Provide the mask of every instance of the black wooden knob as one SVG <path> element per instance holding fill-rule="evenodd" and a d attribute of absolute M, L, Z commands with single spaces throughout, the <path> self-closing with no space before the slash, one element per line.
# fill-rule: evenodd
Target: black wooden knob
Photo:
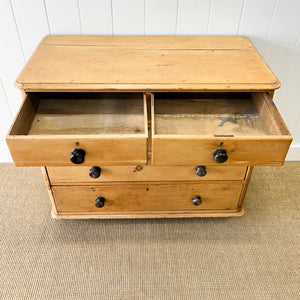
<path fill-rule="evenodd" d="M 95 200 L 95 206 L 99 208 L 100 208 L 104 207 L 105 203 L 105 198 L 101 197 L 97 197 Z"/>
<path fill-rule="evenodd" d="M 225 149 L 216 149 L 213 153 L 214 159 L 216 163 L 223 163 L 227 161 L 228 157 Z"/>
<path fill-rule="evenodd" d="M 89 176 L 92 178 L 96 178 L 100 177 L 101 173 L 101 168 L 97 166 L 92 166 L 89 171 Z"/>
<path fill-rule="evenodd" d="M 202 201 L 200 196 L 193 196 L 192 199 L 192 203 L 194 206 L 198 206 L 202 204 Z"/>
<path fill-rule="evenodd" d="M 85 158 L 85 154 L 86 154 L 84 150 L 79 148 L 76 148 L 72 150 L 70 158 L 71 162 L 75 164 L 79 164 L 83 163 Z"/>
<path fill-rule="evenodd" d="M 195 168 L 196 174 L 198 177 L 204 177 L 207 173 L 206 167 L 204 166 L 198 166 Z"/>

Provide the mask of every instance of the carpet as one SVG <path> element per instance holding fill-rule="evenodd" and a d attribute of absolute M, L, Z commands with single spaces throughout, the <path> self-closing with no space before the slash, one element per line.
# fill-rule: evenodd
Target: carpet
<path fill-rule="evenodd" d="M 282 167 L 255 167 L 245 201 L 245 216 L 238 218 L 160 219 L 128 220 L 53 220 L 50 216 L 51 206 L 40 168 L 17 168 L 9 164 L 0 164 L 0 240 L 0 299 L 176 299 L 300 299 L 299 249 L 300 231 L 300 162 L 288 162 Z"/>

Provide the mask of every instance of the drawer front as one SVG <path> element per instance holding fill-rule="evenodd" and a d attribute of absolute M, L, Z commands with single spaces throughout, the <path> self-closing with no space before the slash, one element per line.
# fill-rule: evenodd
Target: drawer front
<path fill-rule="evenodd" d="M 163 139 L 158 138 L 152 140 L 153 148 L 153 152 L 152 161 L 153 165 L 167 165 L 171 164 L 176 165 L 196 164 L 200 160 L 205 164 L 229 166 L 229 165 L 254 166 L 258 165 L 265 166 L 271 165 L 275 166 L 279 166 L 283 164 L 290 146 L 291 140 L 280 140 L 272 139 L 258 140 L 246 138 L 247 139 L 215 138 L 211 140 L 207 139 L 193 139 L 189 140 L 171 139 L 167 138 Z M 226 150 L 227 160 L 221 163 L 216 163 L 214 154 L 217 149 Z"/>
<path fill-rule="evenodd" d="M 107 139 L 107 140 L 95 138 L 82 138 L 72 139 L 68 138 L 56 139 L 40 139 L 24 140 L 16 138 L 7 140 L 7 143 L 16 166 L 77 166 L 70 161 L 73 150 L 79 148 L 85 150 L 85 160 L 79 165 L 126 165 L 147 164 L 146 153 L 147 142 L 145 138 L 136 138 L 129 141 L 126 139 Z"/>
<path fill-rule="evenodd" d="M 70 186 L 66 187 L 58 186 L 53 186 L 53 191 L 58 213 L 83 214 L 101 214 L 117 212 L 136 212 L 141 211 L 146 212 L 169 211 L 190 211 L 213 210 L 237 210 L 239 198 L 241 193 L 242 183 L 234 184 L 197 184 L 151 185 L 102 186 Z M 98 207 L 95 206 L 96 198 L 104 200 L 104 207 Z M 199 206 L 193 205 L 193 201 Z"/>
<path fill-rule="evenodd" d="M 292 138 L 273 102 L 266 93 L 203 93 L 195 94 L 187 93 L 161 94 L 152 94 L 152 164 L 157 165 L 178 165 L 197 164 L 200 160 L 203 164 L 242 165 L 279 165 L 283 164 L 291 142 Z"/>
<path fill-rule="evenodd" d="M 148 133 L 147 122 L 146 99 L 143 94 L 86 93 L 34 93 L 28 94 L 7 136 L 7 143 L 16 166 L 60 166 L 93 165 L 97 164 L 106 165 L 128 165 L 147 164 L 147 145 Z"/>
<path fill-rule="evenodd" d="M 83 183 L 92 184 L 110 182 L 137 181 L 196 181 L 219 180 L 244 180 L 247 167 L 231 166 L 226 167 L 220 166 L 202 166 L 196 170 L 196 166 L 143 166 L 140 165 L 136 166 L 105 166 L 94 169 L 90 167 L 47 167 L 47 171 L 52 185 L 57 185 L 66 184 L 70 185 L 76 183 Z M 90 176 L 95 177 L 99 175 L 96 179 Z"/>

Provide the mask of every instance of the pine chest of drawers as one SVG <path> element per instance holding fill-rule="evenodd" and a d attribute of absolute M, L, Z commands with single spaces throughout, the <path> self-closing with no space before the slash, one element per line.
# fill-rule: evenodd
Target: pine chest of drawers
<path fill-rule="evenodd" d="M 283 164 L 292 138 L 272 100 L 275 89 L 279 88 L 280 84 L 248 39 L 240 36 L 162 36 L 45 36 L 16 81 L 16 86 L 21 89 L 24 101 L 7 136 L 7 142 L 16 166 L 42 166 L 52 205 L 52 215 L 56 218 L 134 218 L 239 216 L 243 214 L 243 203 L 253 166 L 260 165 L 278 166 Z"/>

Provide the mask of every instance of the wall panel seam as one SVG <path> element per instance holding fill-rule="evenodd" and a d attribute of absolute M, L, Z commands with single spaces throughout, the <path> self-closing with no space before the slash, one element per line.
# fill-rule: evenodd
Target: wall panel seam
<path fill-rule="evenodd" d="M 144 0 L 144 29 L 143 27 L 144 31 L 144 35 L 146 35 L 146 0 Z"/>
<path fill-rule="evenodd" d="M 175 35 L 177 35 L 178 20 L 179 10 L 179 4 L 180 0 L 177 0 L 176 16 L 175 29 Z"/>
<path fill-rule="evenodd" d="M 109 1 L 111 2 L 111 15 L 112 29 L 112 35 L 115 35 L 114 25 L 114 21 L 113 6 L 113 0 Z"/>
<path fill-rule="evenodd" d="M 79 21 L 81 36 L 83 32 L 82 29 L 82 25 L 81 14 L 80 9 L 79 0 L 77 0 L 78 13 Z"/>
<path fill-rule="evenodd" d="M 2 88 L 4 95 L 7 106 L 10 114 L 11 118 L 13 118 L 13 114 L 10 106 L 9 103 L 6 91 L 2 81 L 2 78 L 0 78 L 0 84 Z"/>
<path fill-rule="evenodd" d="M 244 12 L 245 2 L 246 1 L 248 0 L 243 0 L 242 5 L 240 16 L 239 21 L 237 32 L 237 35 L 239 35 L 241 22 Z"/>
<path fill-rule="evenodd" d="M 274 6 L 272 15 L 269 28 L 267 36 L 266 41 L 269 41 L 270 36 L 274 21 L 275 17 L 275 14 L 277 10 L 278 6 L 278 4 L 279 0 L 276 0 L 276 2 Z"/>
<path fill-rule="evenodd" d="M 46 17 L 48 28 L 49 34 L 51 34 L 50 26 L 49 21 L 48 14 L 46 6 L 46 2 L 45 1 L 47 0 L 43 0 L 44 6 Z"/>
<path fill-rule="evenodd" d="M 17 24 L 15 15 L 12 3 L 11 4 L 11 0 L 9 0 L 10 7 L 12 12 L 13 18 L 17 33 L 19 44 L 19 45 L 21 49 L 22 54 L 24 63 L 26 62 L 25 54 L 22 44 L 20 35 L 19 30 Z"/>
<path fill-rule="evenodd" d="M 300 26 L 299 27 L 298 34 L 297 35 L 297 39 L 296 37 L 292 50 L 293 48 L 293 57 L 295 55 L 296 47 L 299 41 L 300 35 Z M 300 18 L 299 20 L 299 24 L 300 24 Z"/>
<path fill-rule="evenodd" d="M 213 0 L 210 0 L 210 6 L 208 14 L 207 24 L 206 29 L 206 35 L 208 35 L 209 25 L 211 19 L 212 5 Z"/>
<path fill-rule="evenodd" d="M 44 0 L 44 2 L 46 13 L 48 25 L 50 34 L 52 34 L 51 27 L 50 25 L 48 13 L 46 0 Z"/>

